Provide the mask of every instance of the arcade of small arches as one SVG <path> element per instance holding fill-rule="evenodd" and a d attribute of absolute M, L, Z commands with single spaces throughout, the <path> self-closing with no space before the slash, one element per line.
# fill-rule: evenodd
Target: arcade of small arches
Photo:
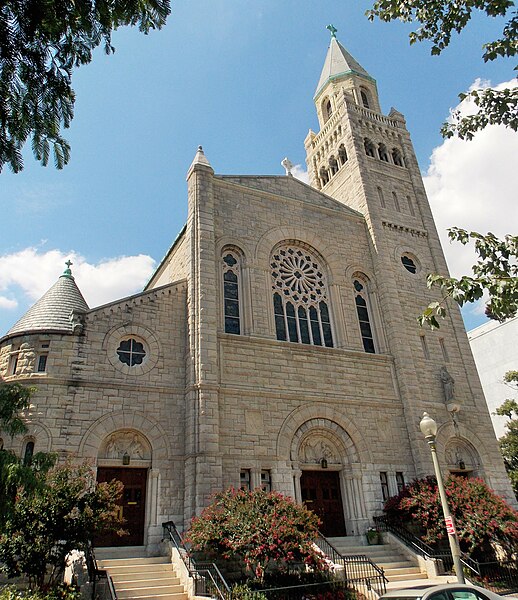
<path fill-rule="evenodd" d="M 359 91 L 356 89 L 354 93 L 356 97 L 355 99 L 357 103 L 365 108 L 370 110 L 373 108 L 372 104 L 371 95 L 369 91 L 364 87 L 360 87 Z M 334 112 L 332 102 L 330 97 L 326 96 L 321 103 L 321 109 L 324 125 L 333 116 Z"/>
<path fill-rule="evenodd" d="M 384 142 L 375 143 L 369 138 L 364 138 L 364 146 L 365 154 L 369 157 L 378 159 L 383 162 L 401 167 L 406 167 L 402 152 L 398 147 L 394 147 L 389 150 Z"/>

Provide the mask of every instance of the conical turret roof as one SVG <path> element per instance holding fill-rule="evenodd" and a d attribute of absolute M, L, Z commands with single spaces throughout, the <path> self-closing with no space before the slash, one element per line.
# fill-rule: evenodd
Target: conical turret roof
<path fill-rule="evenodd" d="M 369 74 L 352 56 L 337 39 L 333 36 L 330 44 L 315 94 L 316 98 L 327 82 L 347 74 L 354 74 L 373 80 Z"/>
<path fill-rule="evenodd" d="M 72 334 L 73 328 L 70 317 L 72 310 L 88 311 L 89 308 L 72 275 L 70 268 L 71 262 L 67 262 L 67 268 L 55 283 L 25 314 L 9 331 L 7 335 L 36 331 L 58 331 Z"/>

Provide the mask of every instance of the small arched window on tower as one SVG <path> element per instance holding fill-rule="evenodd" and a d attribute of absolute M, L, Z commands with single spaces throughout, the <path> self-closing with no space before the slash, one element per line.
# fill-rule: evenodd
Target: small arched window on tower
<path fill-rule="evenodd" d="M 392 192 L 392 196 L 394 204 L 396 211 L 401 212 L 401 209 L 398 197 L 396 193 L 394 192 Z"/>
<path fill-rule="evenodd" d="M 331 174 L 331 176 L 335 175 L 338 171 L 339 166 L 334 156 L 332 154 L 329 159 L 329 170 Z"/>
<path fill-rule="evenodd" d="M 378 147 L 378 151 L 380 160 L 385 162 L 389 162 L 389 155 L 386 147 L 384 143 L 380 143 Z"/>
<path fill-rule="evenodd" d="M 376 156 L 375 151 L 375 145 L 370 139 L 366 138 L 364 139 L 364 143 L 365 151 L 366 155 L 374 158 Z"/>
<path fill-rule="evenodd" d="M 273 252 L 270 265 L 271 271 L 276 335 L 278 340 L 320 346 L 333 347 L 333 339 L 328 302 L 326 278 L 321 261 L 313 250 L 305 245 L 293 242 L 280 245 Z"/>
<path fill-rule="evenodd" d="M 28 466 L 31 464 L 34 453 L 35 443 L 33 440 L 30 440 L 25 443 L 23 462 L 24 466 Z"/>
<path fill-rule="evenodd" d="M 341 144 L 338 150 L 338 161 L 341 167 L 348 160 L 347 153 L 344 144 Z"/>
<path fill-rule="evenodd" d="M 370 107 L 369 98 L 366 90 L 362 89 L 360 91 L 361 100 L 362 104 L 365 108 L 370 109 Z"/>
<path fill-rule="evenodd" d="M 328 183 L 330 178 L 328 172 L 325 167 L 322 166 L 319 171 L 319 175 L 322 186 L 324 186 Z"/>
<path fill-rule="evenodd" d="M 322 113 L 323 111 L 324 122 L 327 122 L 331 117 L 333 113 L 333 111 L 331 101 L 329 98 L 325 98 L 322 104 Z"/>
<path fill-rule="evenodd" d="M 385 208 L 386 206 L 385 200 L 382 188 L 381 187 L 377 187 L 377 190 L 380 203 L 381 207 Z"/>
<path fill-rule="evenodd" d="M 393 148 L 392 151 L 392 158 L 395 165 L 399 166 L 404 167 L 404 162 L 402 154 L 400 149 L 398 148 Z"/>
<path fill-rule="evenodd" d="M 371 353 L 375 353 L 376 351 L 371 321 L 371 311 L 367 288 L 368 284 L 368 280 L 364 275 L 357 273 L 353 280 L 353 284 L 355 296 L 355 302 L 362 341 L 365 352 Z"/>
<path fill-rule="evenodd" d="M 233 249 L 225 249 L 222 254 L 223 299 L 224 307 L 224 332 L 239 335 L 241 332 L 240 286 L 241 282 L 241 258 L 237 251 Z"/>

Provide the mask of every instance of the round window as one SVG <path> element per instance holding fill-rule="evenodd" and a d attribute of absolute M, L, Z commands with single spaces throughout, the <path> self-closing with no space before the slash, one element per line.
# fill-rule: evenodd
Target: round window
<path fill-rule="evenodd" d="M 406 270 L 413 274 L 417 273 L 417 266 L 415 261 L 408 255 L 404 255 L 401 257 L 401 261 Z"/>
<path fill-rule="evenodd" d="M 120 344 L 116 351 L 120 362 L 131 367 L 142 364 L 146 356 L 146 352 L 142 343 L 133 338 L 129 338 L 120 342 Z"/>

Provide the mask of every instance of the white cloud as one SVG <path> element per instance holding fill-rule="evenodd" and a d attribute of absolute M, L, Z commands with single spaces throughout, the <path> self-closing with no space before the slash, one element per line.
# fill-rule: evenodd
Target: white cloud
<path fill-rule="evenodd" d="M 309 184 L 309 174 L 301 164 L 297 164 L 292 167 L 291 172 L 294 177 L 307 184 Z"/>
<path fill-rule="evenodd" d="M 0 296 L 0 308 L 10 310 L 14 309 L 18 307 L 18 303 L 17 300 L 8 298 L 4 296 Z"/>
<path fill-rule="evenodd" d="M 0 256 L 0 290 L 5 295 L 0 297 L 0 307 L 13 308 L 18 304 L 31 304 L 42 296 L 55 282 L 65 267 L 64 262 L 69 259 L 73 262 L 72 268 L 75 279 L 89 306 L 94 307 L 134 293 L 142 289 L 152 273 L 155 266 L 155 260 L 148 255 L 126 256 L 106 259 L 94 264 L 88 262 L 85 258 L 73 251 L 66 253 L 58 249 L 42 252 L 32 246 L 17 252 Z"/>
<path fill-rule="evenodd" d="M 516 158 L 518 154 L 518 134 L 503 126 L 489 126 L 476 134 L 472 141 L 463 141 L 456 138 L 447 139 L 433 151 L 429 168 L 424 178 L 424 182 L 451 274 L 457 276 L 468 274 L 475 261 L 475 252 L 470 248 L 457 243 L 450 244 L 447 235 L 447 228 L 454 226 L 483 233 L 491 232 L 500 237 L 509 233 L 516 234 Z M 476 108 L 471 101 L 464 101 L 454 109 L 464 114 L 472 113 Z M 487 87 L 490 83 L 477 80 L 471 88 Z M 516 86 L 516 80 L 499 84 L 497 88 Z"/>

